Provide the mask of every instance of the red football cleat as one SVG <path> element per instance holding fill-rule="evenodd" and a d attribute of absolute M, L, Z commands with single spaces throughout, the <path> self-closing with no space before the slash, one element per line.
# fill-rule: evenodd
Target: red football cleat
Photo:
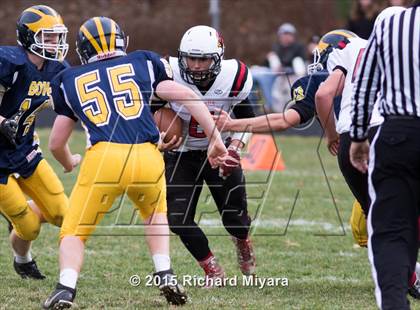
<path fill-rule="evenodd" d="M 231 237 L 236 247 L 238 263 L 241 271 L 244 275 L 255 275 L 256 267 L 256 261 L 251 241 L 249 238 L 245 239 L 239 239 L 235 237 Z"/>
<path fill-rule="evenodd" d="M 226 276 L 224 271 L 220 264 L 216 260 L 215 256 L 212 255 L 202 261 L 199 261 L 199 264 L 203 269 L 205 273 L 205 288 L 209 288 L 218 287 L 224 286 L 224 280 Z"/>

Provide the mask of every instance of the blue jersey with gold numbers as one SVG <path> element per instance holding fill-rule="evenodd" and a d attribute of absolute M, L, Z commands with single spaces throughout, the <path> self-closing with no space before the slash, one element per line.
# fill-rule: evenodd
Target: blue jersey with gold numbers
<path fill-rule="evenodd" d="M 291 89 L 291 96 L 295 103 L 295 104 L 290 107 L 299 113 L 301 120 L 301 124 L 305 123 L 311 120 L 316 114 L 315 95 L 321 83 L 325 81 L 329 75 L 328 70 L 322 70 L 324 71 L 317 72 L 313 74 L 302 77 L 294 82 Z M 338 117 L 340 109 L 341 96 L 334 97 L 334 112 L 337 119 Z"/>
<path fill-rule="evenodd" d="M 0 105 L 0 115 L 6 118 L 11 118 L 17 115 L 20 115 L 18 119 L 18 128 L 16 140 L 17 144 L 16 148 L 8 143 L 6 139 L 0 135 L 0 183 L 5 184 L 7 181 L 7 176 L 13 173 L 19 173 L 22 177 L 27 177 L 31 175 L 42 158 L 42 154 L 38 150 L 38 142 L 34 141 L 34 129 L 36 114 L 50 105 L 49 97 L 51 93 L 50 82 L 54 76 L 62 70 L 68 67 L 67 63 L 45 60 L 42 69 L 38 70 L 36 66 L 29 60 L 25 50 L 17 46 L 2 46 L 0 49 L 0 83 L 6 90 Z"/>
<path fill-rule="evenodd" d="M 88 147 L 102 141 L 126 144 L 138 144 L 148 142 L 156 143 L 159 139 L 159 133 L 150 110 L 149 104 L 152 99 L 156 87 L 161 81 L 172 79 L 172 72 L 166 60 L 162 59 L 155 53 L 148 51 L 135 51 L 125 56 L 99 61 L 65 70 L 54 79 L 52 88 L 54 108 L 57 113 L 71 118 L 76 121 L 80 119 L 87 135 L 88 141 Z"/>

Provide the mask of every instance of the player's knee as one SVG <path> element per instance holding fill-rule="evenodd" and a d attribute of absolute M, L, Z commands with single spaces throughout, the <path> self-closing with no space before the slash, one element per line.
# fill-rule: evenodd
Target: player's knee
<path fill-rule="evenodd" d="M 57 196 L 49 205 L 48 211 L 49 210 L 48 215 L 44 214 L 45 217 L 48 222 L 58 227 L 61 227 L 66 213 L 69 206 L 68 197 L 63 194 L 61 195 L 57 195 Z"/>
<path fill-rule="evenodd" d="M 60 242 L 66 237 L 70 237 L 68 236 L 79 238 L 83 243 L 87 243 L 86 242 L 89 237 L 88 235 L 76 235 L 69 233 L 65 232 L 67 231 L 60 230 L 60 233 L 59 238 Z"/>
<path fill-rule="evenodd" d="M 249 230 L 251 221 L 248 215 L 245 212 L 236 210 L 231 212 L 223 212 L 222 217 L 222 221 L 225 228 L 231 235 L 236 237 L 240 239 L 245 239 L 248 235 Z"/>
<path fill-rule="evenodd" d="M 173 233 L 177 235 L 181 235 L 185 234 L 188 229 L 191 225 L 191 223 L 188 223 L 184 218 L 184 216 L 174 215 L 168 214 L 168 224 L 171 231 Z"/>
<path fill-rule="evenodd" d="M 73 214 L 69 213 L 64 219 L 63 223 L 60 229 L 59 238 L 60 242 L 66 237 L 72 236 L 73 237 L 78 237 L 84 244 L 94 231 L 96 226 L 97 225 L 80 225 L 78 216 L 74 216 Z M 81 220 L 82 222 L 85 220 Z"/>
<path fill-rule="evenodd" d="M 234 226 L 238 227 L 249 226 L 251 221 L 246 211 L 240 210 L 224 210 L 221 215 L 222 221 L 225 227 L 228 226 Z"/>
<path fill-rule="evenodd" d="M 58 227 L 61 227 L 64 219 L 64 214 L 62 213 L 56 213 L 54 214 L 53 214 L 49 217 L 47 217 L 47 220 L 49 223 Z"/>
<path fill-rule="evenodd" d="M 166 215 L 167 213 L 167 211 L 166 204 L 160 204 L 162 205 L 148 207 L 146 208 L 138 207 L 140 216 L 142 220 L 148 222 L 150 219 L 151 218 L 155 216 L 155 215 L 162 214 Z"/>
<path fill-rule="evenodd" d="M 28 207 L 22 212 L 18 214 L 11 216 L 10 218 L 15 232 L 18 237 L 24 240 L 30 241 L 35 240 L 38 236 L 40 232 L 41 223 L 39 217 Z"/>
<path fill-rule="evenodd" d="M 172 233 L 179 235 L 181 233 L 182 225 L 182 221 L 177 220 L 174 216 L 169 216 L 169 213 L 168 215 L 168 224 L 170 229 Z"/>
<path fill-rule="evenodd" d="M 16 234 L 22 239 L 27 241 L 31 241 L 36 240 L 40 232 L 40 225 L 36 226 L 37 225 L 32 225 L 34 226 L 27 227 L 22 230 L 19 230 L 15 229 Z"/>
<path fill-rule="evenodd" d="M 225 229 L 227 230 L 229 234 L 239 239 L 245 239 L 248 237 L 249 231 L 249 226 L 244 226 L 240 227 L 236 226 L 231 226 L 225 225 Z"/>

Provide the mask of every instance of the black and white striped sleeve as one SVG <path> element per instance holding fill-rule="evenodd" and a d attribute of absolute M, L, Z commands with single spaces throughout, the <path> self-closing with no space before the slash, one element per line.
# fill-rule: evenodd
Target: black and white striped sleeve
<path fill-rule="evenodd" d="M 367 139 L 368 129 L 373 108 L 380 85 L 380 76 L 381 74 L 378 62 L 378 55 L 379 47 L 378 37 L 379 39 L 378 31 L 382 27 L 376 27 L 367 44 L 361 63 L 361 67 L 355 81 L 351 103 L 351 112 L 352 124 L 350 130 L 350 135 L 353 141 L 363 141 Z"/>

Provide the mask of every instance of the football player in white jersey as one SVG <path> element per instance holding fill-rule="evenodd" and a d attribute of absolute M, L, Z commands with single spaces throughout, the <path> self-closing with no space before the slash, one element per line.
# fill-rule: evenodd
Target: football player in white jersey
<path fill-rule="evenodd" d="M 167 188 L 168 219 L 171 231 L 178 235 L 186 247 L 204 270 L 206 277 L 206 286 L 218 286 L 216 279 L 224 278 L 225 274 L 209 247 L 207 237 L 194 220 L 198 200 L 205 180 L 215 201 L 224 226 L 231 236 L 237 250 L 239 266 L 244 275 L 255 275 L 255 258 L 249 235 L 249 230 L 251 221 L 248 215 L 244 176 L 240 164 L 240 151 L 250 137 L 248 133 L 223 134 L 228 150 L 228 159 L 219 170 L 213 169 L 206 160 L 208 141 L 202 129 L 186 108 L 175 102 L 170 102 L 169 105 L 183 121 L 183 144 L 178 149 L 165 152 Z M 255 117 L 251 104 L 247 99 L 252 87 L 252 77 L 245 64 L 235 59 L 223 60 L 224 48 L 223 39 L 215 29 L 207 26 L 195 26 L 186 31 L 181 41 L 177 57 L 170 57 L 169 62 L 174 74 L 175 81 L 189 87 L 201 97 L 211 112 L 220 109 L 232 111 L 236 118 Z"/>
<path fill-rule="evenodd" d="M 331 153 L 338 156 L 338 161 L 340 169 L 350 189 L 357 200 L 359 201 L 366 217 L 368 213 L 369 203 L 367 176 L 354 168 L 350 162 L 349 154 L 349 150 L 351 142 L 349 133 L 351 122 L 350 114 L 351 104 L 351 96 L 354 84 L 353 84 L 367 41 L 356 36 L 356 34 L 346 30 L 333 30 L 322 37 L 314 53 L 315 57 L 313 64 L 309 66 L 309 71 L 315 71 L 318 69 L 326 67 L 330 75 L 319 88 L 315 96 L 316 107 L 320 121 L 325 130 L 325 132 L 328 142 L 328 148 Z M 372 114 L 370 125 L 369 138 L 372 139 L 383 119 L 380 115 L 376 105 Z M 340 104 L 340 110 L 337 120 L 332 112 L 333 106 L 333 98 L 341 95 L 342 97 Z"/>

